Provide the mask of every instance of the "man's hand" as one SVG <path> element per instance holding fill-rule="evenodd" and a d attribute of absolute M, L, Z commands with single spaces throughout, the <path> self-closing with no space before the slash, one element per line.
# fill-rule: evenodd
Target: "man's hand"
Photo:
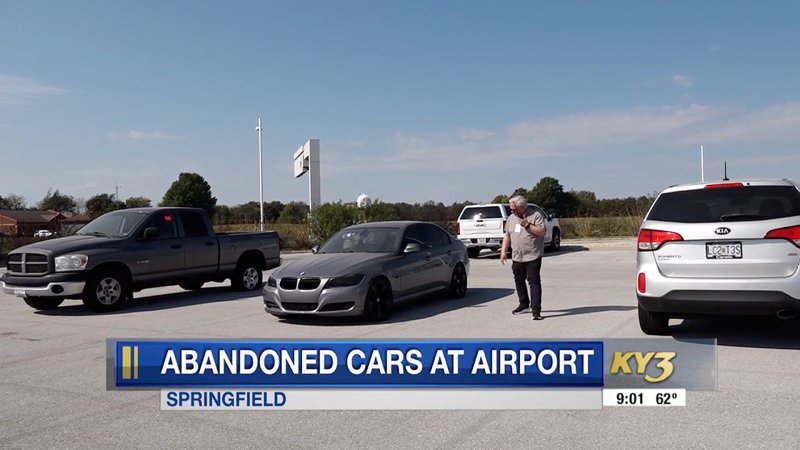
<path fill-rule="evenodd" d="M 501 251 L 500 258 L 501 264 L 503 264 L 504 265 L 507 258 L 507 253 L 506 249 L 502 249 Z"/>

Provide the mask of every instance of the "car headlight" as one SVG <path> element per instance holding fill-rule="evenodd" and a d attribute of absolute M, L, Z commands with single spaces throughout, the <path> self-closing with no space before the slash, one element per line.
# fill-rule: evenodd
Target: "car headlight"
<path fill-rule="evenodd" d="M 326 284 L 326 288 L 354 286 L 359 284 L 364 279 L 365 275 L 363 274 L 352 274 L 347 276 L 331 278 Z"/>
<path fill-rule="evenodd" d="M 79 254 L 62 255 L 55 258 L 55 272 L 84 270 L 88 263 L 88 256 Z"/>
<path fill-rule="evenodd" d="M 277 287 L 277 284 L 276 279 L 271 276 L 269 276 L 267 282 L 267 286 L 272 287 Z"/>

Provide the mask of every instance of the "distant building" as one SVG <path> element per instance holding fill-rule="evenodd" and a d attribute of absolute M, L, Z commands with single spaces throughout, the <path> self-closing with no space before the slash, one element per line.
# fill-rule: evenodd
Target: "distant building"
<path fill-rule="evenodd" d="M 41 230 L 48 230 L 55 233 L 59 232 L 62 222 L 65 218 L 64 214 L 54 211 L 7 210 L 0 210 L 0 231 L 8 236 L 33 236 L 36 231 Z"/>

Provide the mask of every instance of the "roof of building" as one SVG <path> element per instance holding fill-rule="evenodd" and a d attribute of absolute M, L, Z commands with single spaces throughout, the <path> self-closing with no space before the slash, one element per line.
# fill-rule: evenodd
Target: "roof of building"
<path fill-rule="evenodd" d="M 18 222 L 23 223 L 48 223 L 58 216 L 64 217 L 58 213 L 46 211 L 24 210 L 0 210 L 0 216 L 4 216 L 13 219 Z"/>

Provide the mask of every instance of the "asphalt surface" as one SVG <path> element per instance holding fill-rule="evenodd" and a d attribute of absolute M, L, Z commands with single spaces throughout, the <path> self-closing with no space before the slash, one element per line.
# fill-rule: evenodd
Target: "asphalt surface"
<path fill-rule="evenodd" d="M 51 312 L 36 312 L 16 298 L 0 293 L 0 448 L 428 448 L 758 448 L 798 448 L 796 422 L 800 414 L 800 323 L 793 320 L 722 320 L 672 321 L 673 339 L 712 337 L 718 338 L 718 391 L 689 393 L 686 408 L 607 408 L 595 411 L 160 411 L 158 391 L 107 391 L 105 376 L 105 338 L 263 338 L 378 339 L 382 338 L 447 339 L 519 338 L 541 339 L 645 337 L 638 328 L 633 287 L 634 251 L 628 240 L 613 244 L 572 243 L 559 253 L 547 255 L 543 263 L 544 321 L 533 322 L 529 315 L 513 316 L 510 312 L 516 304 L 510 265 L 501 265 L 496 255 L 485 255 L 472 263 L 468 296 L 458 301 L 430 298 L 399 307 L 391 321 L 372 325 L 353 320 L 280 320 L 264 313 L 259 295 L 246 296 L 230 291 L 226 284 L 210 284 L 198 293 L 169 288 L 142 291 L 132 306 L 118 313 L 99 315 L 90 312 L 78 301 L 70 301 Z M 290 254 L 288 260 L 308 255 Z"/>

